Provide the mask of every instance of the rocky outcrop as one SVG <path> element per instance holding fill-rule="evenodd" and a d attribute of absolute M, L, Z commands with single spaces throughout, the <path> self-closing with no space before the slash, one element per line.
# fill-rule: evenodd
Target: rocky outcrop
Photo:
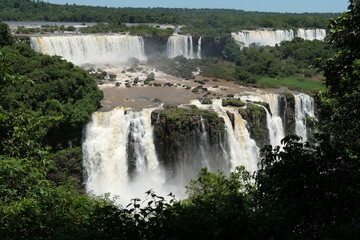
<path fill-rule="evenodd" d="M 142 37 L 144 38 L 144 42 L 145 54 L 148 56 L 150 56 L 156 52 L 158 52 L 162 53 L 166 52 L 167 41 L 169 36 L 158 36 L 156 37 Z"/>
<path fill-rule="evenodd" d="M 285 134 L 294 134 L 295 132 L 295 127 L 296 123 L 295 116 L 295 98 L 293 94 L 291 93 L 286 93 L 288 92 L 281 94 L 281 99 L 280 110 L 282 119 L 284 124 Z"/>
<path fill-rule="evenodd" d="M 202 162 L 205 158 L 208 162 L 204 165 L 208 165 L 208 168 L 213 169 L 223 168 L 224 164 L 219 162 L 220 159 L 224 159 L 223 154 L 222 143 L 224 140 L 224 120 L 214 112 L 204 110 L 200 110 L 195 108 L 189 109 L 171 107 L 166 109 L 153 111 L 151 115 L 151 121 L 154 128 L 154 134 L 155 146 L 159 161 L 164 165 L 169 177 L 173 177 L 173 173 L 180 168 L 200 168 L 205 164 Z M 200 161 L 194 164 L 194 160 Z"/>
<path fill-rule="evenodd" d="M 261 148 L 265 145 L 270 143 L 269 136 L 269 132 L 267 127 L 266 112 L 264 108 L 260 106 L 250 103 L 248 103 L 246 108 L 244 109 L 239 109 L 239 112 L 243 119 L 247 121 L 248 127 L 250 133 L 250 137 L 256 141 L 257 146 Z"/>

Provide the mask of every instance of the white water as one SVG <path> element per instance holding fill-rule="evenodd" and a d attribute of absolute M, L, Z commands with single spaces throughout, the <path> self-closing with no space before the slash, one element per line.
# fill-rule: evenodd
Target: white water
<path fill-rule="evenodd" d="M 157 158 L 153 141 L 153 134 L 150 115 L 153 109 L 146 109 L 140 112 L 135 112 L 127 110 L 123 108 L 117 108 L 109 112 L 94 112 L 91 122 L 87 124 L 85 132 L 85 138 L 83 143 L 84 165 L 86 172 L 86 189 L 89 194 L 101 195 L 108 192 L 112 194 L 121 196 L 120 203 L 128 203 L 132 198 L 137 197 L 143 198 L 146 191 L 153 188 L 157 193 L 165 195 L 169 193 L 166 188 L 165 184 L 165 178 Z M 133 146 L 135 150 L 136 166 L 136 172 L 131 180 L 129 173 L 128 168 L 127 144 L 129 139 L 129 133 L 134 141 Z"/>
<path fill-rule="evenodd" d="M 178 34 L 171 36 L 168 38 L 167 45 L 167 57 L 169 58 L 173 58 L 177 56 L 183 56 L 186 58 L 193 59 L 197 57 L 197 58 L 201 58 L 201 37 L 198 41 L 198 47 L 196 55 L 194 52 L 193 41 L 193 40 L 191 35 L 176 35 Z"/>
<path fill-rule="evenodd" d="M 208 154 L 209 150 L 209 146 L 210 146 L 207 132 L 205 126 L 204 120 L 201 115 L 200 119 L 201 129 L 200 127 L 201 135 L 199 145 L 201 157 L 202 165 L 210 170 L 211 170 L 211 166 L 210 166 Z"/>
<path fill-rule="evenodd" d="M 295 98 L 295 119 L 296 123 L 295 127 L 295 131 L 297 135 L 301 136 L 303 141 L 305 142 L 309 139 L 307 137 L 306 118 L 307 116 L 311 117 L 315 117 L 314 112 L 314 99 L 307 95 L 302 93 L 298 94 L 294 94 Z"/>
<path fill-rule="evenodd" d="M 198 40 L 197 56 L 198 59 L 201 59 L 201 49 L 202 39 L 201 36 Z"/>
<path fill-rule="evenodd" d="M 80 65 L 88 63 L 93 64 L 123 64 L 127 62 L 129 58 L 134 57 L 142 61 L 146 61 L 147 59 L 145 55 L 143 38 L 138 36 L 122 35 L 73 35 L 69 36 L 53 36 L 31 37 L 31 47 L 35 50 L 42 53 L 50 55 L 57 55 L 62 57 L 67 60 L 72 62 L 77 65 Z"/>
<path fill-rule="evenodd" d="M 261 46 L 274 46 L 281 43 L 283 41 L 290 41 L 296 37 L 304 38 L 302 39 L 307 40 L 323 40 L 326 36 L 326 29 L 299 29 L 295 31 L 291 30 L 277 30 L 273 31 L 269 30 L 245 30 L 235 33 L 231 33 L 231 35 L 235 40 L 244 44 L 244 47 L 248 47 L 252 45 Z"/>
<path fill-rule="evenodd" d="M 253 172 L 258 169 L 259 151 L 254 140 L 250 136 L 246 123 L 238 112 L 238 108 L 230 107 L 222 107 L 222 99 L 214 99 L 212 105 L 203 105 L 197 100 L 190 102 L 199 108 L 213 111 L 224 119 L 225 129 L 224 139 L 220 139 L 218 148 L 211 146 L 205 118 L 200 117 L 198 140 L 189 143 L 190 148 L 179 152 L 178 161 L 170 174 L 159 161 L 156 152 L 153 133 L 153 128 L 151 124 L 151 112 L 155 109 L 144 109 L 138 112 L 123 108 L 117 108 L 109 112 L 97 112 L 93 114 L 92 119 L 86 126 L 83 145 L 84 161 L 86 176 L 86 188 L 88 193 L 98 195 L 109 192 L 113 195 L 121 196 L 119 203 L 126 204 L 132 199 L 136 197 L 143 199 L 147 190 L 153 189 L 158 195 L 165 196 L 172 191 L 178 199 L 186 197 L 184 187 L 190 179 L 195 177 L 201 167 L 206 167 L 210 170 L 216 172 L 219 168 L 226 174 L 242 164 L 248 171 Z M 265 106 L 270 143 L 274 146 L 280 144 L 280 140 L 285 136 L 284 125 L 280 116 L 280 107 L 281 95 L 269 93 L 241 96 L 241 101 L 264 102 L 269 104 L 270 112 Z M 304 94 L 295 94 L 296 133 L 306 141 L 306 127 L 303 121 L 305 116 L 314 116 L 314 103 L 312 98 Z M 234 114 L 234 127 L 227 113 Z M 133 171 L 128 168 L 135 165 Z M 156 121 L 160 121 L 159 114 Z M 133 165 L 128 162 L 133 160 Z"/>
<path fill-rule="evenodd" d="M 280 109 L 280 101 L 281 99 L 279 94 L 268 93 L 268 94 L 251 95 L 243 96 L 239 97 L 244 101 L 259 102 L 264 102 L 269 104 L 269 106 L 271 113 L 265 108 L 266 112 L 267 122 L 267 127 L 269 131 L 269 134 L 270 144 L 274 146 L 276 145 L 280 145 L 282 140 L 285 136 L 284 124 L 281 117 Z"/>
<path fill-rule="evenodd" d="M 218 100 L 214 100 L 211 106 L 207 105 L 203 105 L 197 100 L 190 102 L 199 108 L 204 109 L 215 111 L 218 115 L 224 119 L 226 131 L 226 140 L 229 150 L 228 156 L 230 157 L 231 169 L 229 170 L 233 171 L 236 167 L 241 165 L 245 167 L 248 171 L 253 172 L 257 170 L 258 159 L 259 151 L 254 140 L 250 138 L 250 135 L 247 129 L 244 121 L 241 116 L 235 108 L 227 107 L 222 107 L 222 99 Z M 228 111 L 234 115 L 234 123 L 235 121 L 234 128 L 226 112 Z"/>

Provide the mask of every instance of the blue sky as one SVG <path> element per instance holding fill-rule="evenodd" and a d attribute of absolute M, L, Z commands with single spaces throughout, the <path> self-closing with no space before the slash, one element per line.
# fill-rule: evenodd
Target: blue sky
<path fill-rule="evenodd" d="M 347 10 L 348 2 L 347 0 L 43 0 L 46 2 L 61 4 L 67 3 L 71 4 L 75 3 L 79 5 L 92 5 L 97 6 L 120 7 L 161 7 L 184 8 L 223 8 L 240 9 L 250 11 L 288 12 L 342 12 Z"/>

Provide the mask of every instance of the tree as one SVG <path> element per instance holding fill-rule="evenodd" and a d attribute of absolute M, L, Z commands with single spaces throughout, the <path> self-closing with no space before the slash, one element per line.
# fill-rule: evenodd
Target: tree
<path fill-rule="evenodd" d="M 298 142 L 299 138 L 295 136 L 288 136 L 283 141 L 284 147 L 282 152 L 279 147 L 273 148 L 267 147 L 262 152 L 261 168 L 256 175 L 257 195 L 257 220 L 259 233 L 262 238 L 289 239 L 358 239 L 360 232 L 360 204 L 360 170 L 359 153 L 360 139 L 358 135 L 360 131 L 359 125 L 360 113 L 360 51 L 360 2 L 356 0 L 350 0 L 349 11 L 330 22 L 331 32 L 330 41 L 338 51 L 333 57 L 316 63 L 324 73 L 328 90 L 321 92 L 320 131 L 316 134 L 318 141 L 317 146 L 312 146 Z"/>
<path fill-rule="evenodd" d="M 4 23 L 0 20 L 0 47 L 7 45 L 11 45 L 14 41 L 13 37 L 12 37 L 10 32 L 9 27 L 8 25 Z"/>
<path fill-rule="evenodd" d="M 357 136 L 360 131 L 360 113 L 358 110 L 360 107 L 360 44 L 360 2 L 355 0 L 350 0 L 349 11 L 345 13 L 339 18 L 331 20 L 330 24 L 331 30 L 330 41 L 338 51 L 333 57 L 322 61 L 317 64 L 324 73 L 328 90 L 322 93 L 322 120 L 323 126 L 322 131 L 330 133 L 333 144 L 339 148 L 343 148 L 349 151 L 354 155 L 359 156 L 360 152 L 360 138 Z"/>

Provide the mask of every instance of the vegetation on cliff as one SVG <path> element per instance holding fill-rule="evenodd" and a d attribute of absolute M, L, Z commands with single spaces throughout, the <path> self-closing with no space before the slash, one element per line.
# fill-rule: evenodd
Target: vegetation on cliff
<path fill-rule="evenodd" d="M 260 106 L 250 103 L 248 103 L 245 109 L 240 109 L 238 110 L 244 120 L 246 120 L 249 125 L 250 134 L 251 138 L 255 140 L 258 146 L 261 147 L 267 144 L 269 144 L 269 133 L 267 128 L 265 127 L 267 126 L 266 119 L 266 112 L 264 108 L 265 107 Z"/>
<path fill-rule="evenodd" d="M 194 105 L 189 109 L 179 108 L 170 106 L 160 111 L 156 111 L 152 113 L 152 123 L 154 126 L 154 140 L 159 159 L 166 167 L 167 171 L 171 171 L 179 162 L 194 161 L 194 156 L 199 153 L 201 140 L 204 133 L 208 134 L 209 143 L 212 149 L 208 150 L 215 153 L 219 151 L 217 144 L 224 134 L 225 127 L 224 124 L 224 120 L 218 116 L 215 112 L 211 111 L 197 109 Z"/>

